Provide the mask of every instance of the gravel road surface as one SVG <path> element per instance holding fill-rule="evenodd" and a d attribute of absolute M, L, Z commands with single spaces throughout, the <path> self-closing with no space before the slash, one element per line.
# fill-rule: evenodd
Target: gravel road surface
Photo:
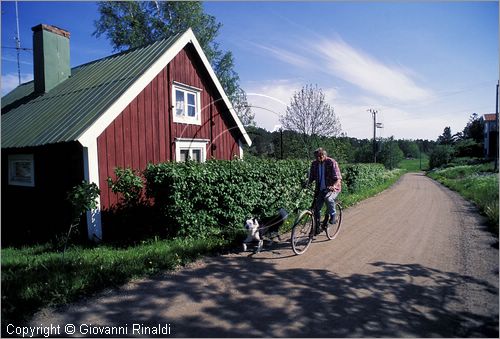
<path fill-rule="evenodd" d="M 32 319 L 31 325 L 61 325 L 61 336 L 66 335 L 63 329 L 69 324 L 75 325 L 75 336 L 107 337 L 104 331 L 115 330 L 115 336 L 148 337 L 147 332 L 163 331 L 162 337 L 465 337 L 498 337 L 499 301 L 498 291 L 499 271 L 498 240 L 486 230 L 483 218 L 476 213 L 474 206 L 455 193 L 419 173 L 411 173 L 403 176 L 392 188 L 345 211 L 342 231 L 335 240 L 329 241 L 323 234 L 317 237 L 307 252 L 299 257 L 294 255 L 287 241 L 269 244 L 262 253 L 255 254 L 248 252 L 205 258 L 177 271 L 149 279 L 135 280 L 118 289 L 106 291 L 93 298 L 57 309 L 44 309 Z"/>

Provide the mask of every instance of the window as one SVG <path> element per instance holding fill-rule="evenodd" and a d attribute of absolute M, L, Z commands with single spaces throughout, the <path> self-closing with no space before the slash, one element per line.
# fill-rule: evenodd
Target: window
<path fill-rule="evenodd" d="M 178 83 L 174 83 L 173 86 L 174 115 L 173 121 L 179 123 L 194 124 L 201 125 L 200 98 L 200 94 L 201 90 L 190 86 L 184 85 Z"/>
<path fill-rule="evenodd" d="M 206 148 L 209 140 L 191 139 L 180 139 L 176 139 L 176 161 L 180 162 L 184 162 L 190 160 L 198 162 L 202 162 L 206 161 Z"/>
<path fill-rule="evenodd" d="M 8 155 L 8 182 L 10 185 L 25 186 L 34 187 L 34 162 L 32 154 L 18 154 L 14 155 Z"/>

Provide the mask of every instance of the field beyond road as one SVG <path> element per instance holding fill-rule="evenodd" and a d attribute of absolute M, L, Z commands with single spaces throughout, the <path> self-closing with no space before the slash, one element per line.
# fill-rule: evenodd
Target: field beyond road
<path fill-rule="evenodd" d="M 46 308 L 34 316 L 31 326 L 75 324 L 78 333 L 81 323 L 107 330 L 116 325 L 128 330 L 127 335 L 131 337 L 133 323 L 151 327 L 169 324 L 170 336 L 187 337 L 498 337 L 498 239 L 486 230 L 483 217 L 475 212 L 475 207 L 452 191 L 419 173 L 411 173 L 403 176 L 397 184 L 375 197 L 368 199 L 345 211 L 340 236 L 329 242 L 323 234 L 317 237 L 307 252 L 300 256 L 294 256 L 287 239 L 270 245 L 261 253 L 236 253 L 200 260 L 182 269 L 153 278 L 135 280 L 115 290 L 110 290 L 96 297 L 55 310 Z"/>

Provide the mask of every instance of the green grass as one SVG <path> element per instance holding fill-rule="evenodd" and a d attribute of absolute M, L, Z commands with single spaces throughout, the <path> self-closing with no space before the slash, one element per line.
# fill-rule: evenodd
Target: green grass
<path fill-rule="evenodd" d="M 12 248 L 2 249 L 2 324 L 23 321 L 41 307 L 63 304 L 73 301 L 82 296 L 91 294 L 104 288 L 119 286 L 132 278 L 152 275 L 164 270 L 170 270 L 197 259 L 203 255 L 217 251 L 229 245 L 231 241 L 219 239 L 202 240 L 182 239 L 155 241 L 124 249 L 102 246 L 91 248 L 73 247 L 66 251 L 64 258 L 61 252 L 52 251 L 48 246 L 38 246 L 18 249 Z"/>
<path fill-rule="evenodd" d="M 422 159 L 405 159 L 401 161 L 398 167 L 408 172 L 415 172 L 428 170 L 429 164 L 429 159 L 427 155 L 423 154 L 422 155 Z"/>
<path fill-rule="evenodd" d="M 106 288 L 118 287 L 133 278 L 149 276 L 184 265 L 208 254 L 219 253 L 237 245 L 244 235 L 243 229 L 240 233 L 227 235 L 224 240 L 219 237 L 200 240 L 194 239 L 181 239 L 152 241 L 128 248 L 119 248 L 102 245 L 91 247 L 74 246 L 69 248 L 64 255 L 59 251 L 54 250 L 50 244 L 21 248 L 6 248 L 1 250 L 2 280 L 2 325 L 9 323 L 20 323 L 28 319 L 34 312 L 43 307 L 60 305 L 74 301 L 83 296 L 91 295 Z M 405 172 L 400 170 L 387 171 L 370 189 L 365 189 L 358 193 L 348 193 L 346 189 L 340 196 L 344 209 L 382 191 L 393 184 Z M 290 228 L 293 221 L 293 215 L 287 219 L 283 229 Z"/>
<path fill-rule="evenodd" d="M 499 207 L 499 179 L 498 172 L 493 172 L 493 164 L 489 163 L 480 165 L 465 165 L 452 167 L 444 169 L 434 170 L 428 173 L 430 177 L 440 182 L 446 186 L 456 191 L 467 199 L 473 201 L 484 215 L 487 216 L 492 232 L 498 235 Z"/>

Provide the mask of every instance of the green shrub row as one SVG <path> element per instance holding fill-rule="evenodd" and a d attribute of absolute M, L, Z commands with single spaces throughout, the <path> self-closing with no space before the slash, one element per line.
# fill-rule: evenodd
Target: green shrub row
<path fill-rule="evenodd" d="M 387 171 L 383 164 L 350 164 L 342 167 L 343 183 L 343 190 L 347 189 L 349 193 L 356 193 L 365 190 L 370 189 L 380 184 L 383 178 Z"/>
<path fill-rule="evenodd" d="M 303 190 L 301 184 L 307 178 L 310 162 L 298 160 L 283 160 L 221 161 L 213 160 L 202 164 L 194 162 L 150 164 L 144 172 L 148 196 L 154 198 L 155 205 L 161 210 L 165 225 L 170 225 L 169 233 L 178 236 L 187 237 L 208 237 L 216 234 L 222 236 L 240 231 L 242 220 L 249 216 L 260 217 L 274 215 L 281 206 L 291 212 L 310 206 L 312 191 Z M 354 193 L 375 187 L 385 180 L 388 172 L 382 164 L 350 164 L 341 166 L 343 177 L 343 188 L 346 193 Z"/>
<path fill-rule="evenodd" d="M 148 196 L 154 198 L 155 205 L 161 209 L 161 213 L 166 219 L 164 224 L 176 226 L 170 233 L 180 236 L 199 237 L 211 236 L 215 234 L 222 235 L 240 230 L 242 221 L 249 216 L 258 216 L 273 215 L 282 206 L 290 212 L 307 202 L 307 197 L 302 194 L 301 183 L 306 177 L 308 162 L 295 160 L 278 161 L 266 160 L 244 161 L 223 161 L 213 160 L 202 164 L 193 162 L 150 164 L 144 172 Z"/>

